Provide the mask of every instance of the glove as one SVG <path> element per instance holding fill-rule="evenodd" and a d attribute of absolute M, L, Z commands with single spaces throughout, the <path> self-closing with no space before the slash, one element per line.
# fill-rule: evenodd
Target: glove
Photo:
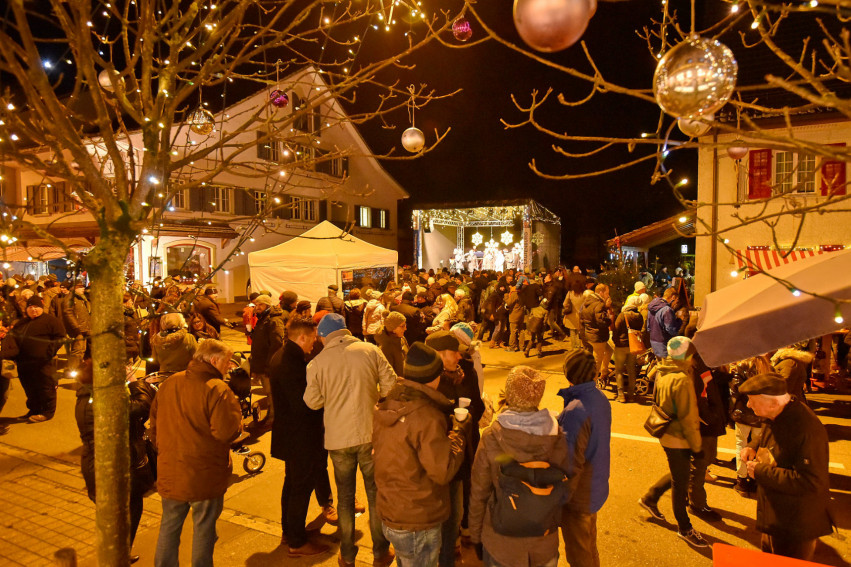
<path fill-rule="evenodd" d="M 705 455 L 703 450 L 701 450 L 697 452 L 692 452 L 692 458 L 695 460 L 699 460 L 703 459 Z"/>
<path fill-rule="evenodd" d="M 483 544 L 481 543 L 475 543 L 474 546 L 475 552 L 477 557 L 480 561 L 483 560 Z"/>

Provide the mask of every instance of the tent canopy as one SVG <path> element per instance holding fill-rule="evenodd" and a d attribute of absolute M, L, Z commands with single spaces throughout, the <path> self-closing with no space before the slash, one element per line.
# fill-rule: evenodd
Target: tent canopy
<path fill-rule="evenodd" d="M 285 290 L 295 291 L 300 298 L 314 303 L 327 294 L 327 286 L 334 283 L 342 288 L 341 271 L 392 266 L 398 266 L 398 252 L 368 243 L 347 233 L 328 221 L 324 221 L 304 233 L 274 247 L 249 253 L 248 260 L 253 291 L 270 290 L 275 298 Z"/>

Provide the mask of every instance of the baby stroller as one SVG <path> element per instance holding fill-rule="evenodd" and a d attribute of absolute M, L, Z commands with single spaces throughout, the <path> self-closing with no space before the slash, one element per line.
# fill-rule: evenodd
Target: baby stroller
<path fill-rule="evenodd" d="M 648 396 L 652 395 L 657 371 L 657 359 L 651 348 L 646 351 L 636 356 L 637 371 L 635 393 L 641 396 Z"/>
<path fill-rule="evenodd" d="M 228 371 L 225 381 L 234 393 L 239 403 L 243 419 L 251 417 L 255 424 L 258 420 L 258 408 L 251 403 L 251 389 L 250 376 L 247 370 L 241 366 L 236 366 Z M 266 464 L 266 455 L 259 451 L 253 451 L 244 444 L 252 435 L 244 431 L 231 445 L 232 450 L 236 455 L 244 456 L 243 467 L 246 473 L 253 474 L 259 473 Z"/>

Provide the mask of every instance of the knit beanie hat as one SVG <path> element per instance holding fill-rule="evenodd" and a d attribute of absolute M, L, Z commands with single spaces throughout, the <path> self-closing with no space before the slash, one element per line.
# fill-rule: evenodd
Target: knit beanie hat
<path fill-rule="evenodd" d="M 403 314 L 399 312 L 394 311 L 387 315 L 384 321 L 384 327 L 387 332 L 392 332 L 396 330 L 399 326 L 405 323 L 405 318 Z"/>
<path fill-rule="evenodd" d="M 594 380 L 597 370 L 594 358 L 584 350 L 580 349 L 575 349 L 568 352 L 565 357 L 563 364 L 563 372 L 568 381 L 572 384 L 580 384 Z"/>
<path fill-rule="evenodd" d="M 253 301 L 255 305 L 260 304 L 266 305 L 270 307 L 274 304 L 273 300 L 270 296 L 266 295 L 258 295 Z"/>
<path fill-rule="evenodd" d="M 419 341 L 411 344 L 404 363 L 403 377 L 408 380 L 422 384 L 426 384 L 431 382 L 437 378 L 443 372 L 443 364 L 442 360 L 434 349 Z"/>
<path fill-rule="evenodd" d="M 646 286 L 643 281 L 636 281 L 634 285 L 634 292 L 637 293 L 642 293 L 646 290 Z"/>
<path fill-rule="evenodd" d="M 335 313 L 331 313 L 322 318 L 318 325 L 317 332 L 319 337 L 326 337 L 330 334 L 336 331 L 346 329 L 346 325 L 344 317 L 342 315 Z"/>
<path fill-rule="evenodd" d="M 508 408 L 516 411 L 525 412 L 537 411 L 545 390 L 546 377 L 530 366 L 520 365 L 511 369 L 505 384 L 505 400 Z"/>
<path fill-rule="evenodd" d="M 33 295 L 27 300 L 26 307 L 32 306 L 44 308 L 44 303 L 41 297 L 37 295 Z"/>
<path fill-rule="evenodd" d="M 456 324 L 451 327 L 450 332 L 452 332 L 461 344 L 469 346 L 475 334 L 469 324 L 462 322 Z"/>
<path fill-rule="evenodd" d="M 295 292 L 291 291 L 283 291 L 280 296 L 280 303 L 283 305 L 289 305 L 296 302 L 298 300 L 298 296 Z"/>
<path fill-rule="evenodd" d="M 686 337 L 682 336 L 677 336 L 670 339 L 667 344 L 667 352 L 670 357 L 675 360 L 685 360 L 690 355 L 694 354 L 694 348 L 692 345 L 692 341 Z"/>

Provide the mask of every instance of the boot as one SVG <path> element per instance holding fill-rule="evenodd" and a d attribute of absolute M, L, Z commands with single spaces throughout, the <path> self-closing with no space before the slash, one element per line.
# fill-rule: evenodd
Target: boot
<path fill-rule="evenodd" d="M 737 477 L 737 480 L 734 489 L 740 496 L 745 497 L 750 497 L 749 483 L 748 482 L 749 478 L 745 477 Z"/>

